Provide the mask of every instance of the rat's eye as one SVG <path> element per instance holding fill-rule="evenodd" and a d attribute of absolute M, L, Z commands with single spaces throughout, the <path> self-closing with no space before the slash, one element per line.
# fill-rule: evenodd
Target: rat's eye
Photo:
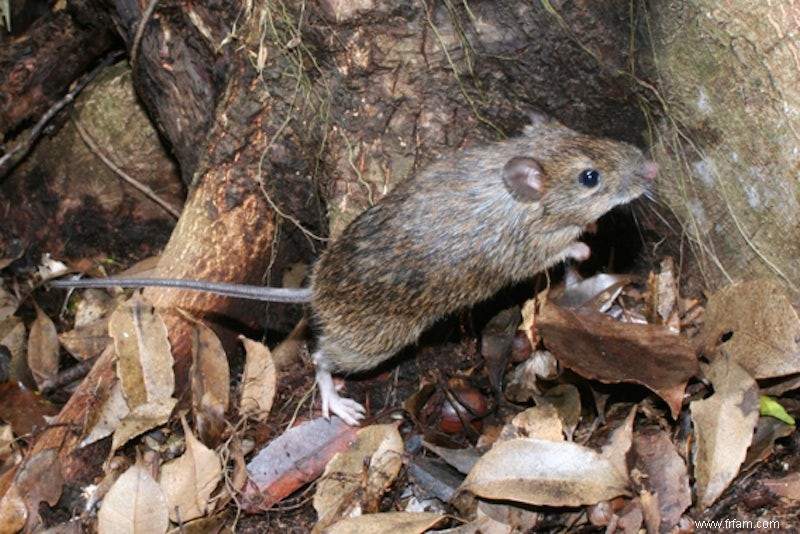
<path fill-rule="evenodd" d="M 600 174 L 598 170 L 592 169 L 586 169 L 580 173 L 579 178 L 579 183 L 586 187 L 590 188 L 594 188 L 599 184 L 600 180 Z"/>

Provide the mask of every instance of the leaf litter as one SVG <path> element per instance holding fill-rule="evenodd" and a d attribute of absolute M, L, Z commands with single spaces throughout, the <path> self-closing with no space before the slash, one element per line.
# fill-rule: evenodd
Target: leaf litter
<path fill-rule="evenodd" d="M 96 392 L 99 403 L 85 416 L 80 447 L 104 444 L 109 455 L 103 467 L 109 490 L 83 518 L 96 521 L 99 531 L 163 532 L 171 525 L 225 520 L 225 507 L 232 503 L 253 514 L 277 505 L 310 484 L 319 532 L 379 531 L 418 532 L 462 524 L 465 531 L 587 524 L 620 531 L 667 531 L 683 524 L 720 501 L 743 470 L 771 455 L 793 428 L 798 406 L 782 396 L 795 387 L 800 337 L 797 313 L 779 288 L 762 280 L 730 286 L 711 296 L 706 307 L 678 295 L 674 264 L 665 260 L 661 272 L 650 274 L 644 294 L 631 285 L 633 278 L 602 275 L 539 294 L 517 311 L 511 309 L 484 333 L 482 353 L 488 364 L 471 368 L 447 387 L 438 375 L 420 376 L 423 394 L 412 411 L 415 420 L 353 428 L 336 420 L 303 420 L 254 443 L 253 425 L 273 425 L 275 403 L 285 388 L 267 346 L 242 337 L 247 356 L 238 387 L 231 388 L 226 349 L 206 323 L 194 321 L 195 350 L 186 407 L 179 407 L 166 326 L 159 313 L 138 295 L 123 303 L 107 317 L 113 301 L 96 295 L 98 306 L 85 307 L 83 325 L 55 337 L 55 324 L 40 311 L 27 334 L 28 363 L 39 381 L 60 371 L 57 340 L 79 359 L 94 360 L 104 351 L 114 351 L 116 376 Z M 65 481 L 37 465 L 60 466 L 60 452 L 50 448 L 23 462 L 15 446 L 0 449 L 7 467 L 0 517 L 17 530 L 40 524 L 39 503 L 55 506 Z M 452 392 L 455 383 L 460 404 L 466 394 L 495 409 L 472 414 L 481 426 L 432 425 L 423 417 L 438 388 Z M 772 495 L 797 499 L 797 477 L 782 476 L 763 482 Z M 120 476 L 111 455 L 137 458 Z M 11 314 L 3 320 L 17 320 L 6 332 L 18 332 L 22 323 Z M 16 422 L 7 429 L 18 433 L 24 424 Z M 192 425 L 183 415 L 190 406 Z"/>

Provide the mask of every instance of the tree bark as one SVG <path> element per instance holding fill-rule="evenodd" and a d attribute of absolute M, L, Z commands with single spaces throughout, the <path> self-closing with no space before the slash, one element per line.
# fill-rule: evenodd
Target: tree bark
<path fill-rule="evenodd" d="M 800 161 L 797 148 L 800 141 L 800 45 L 796 2 L 767 4 L 754 11 L 752 3 L 739 0 L 716 2 L 700 0 L 685 2 L 656 2 L 650 14 L 654 40 L 649 53 L 659 82 L 658 93 L 667 108 L 654 149 L 657 159 L 662 165 L 660 187 L 663 197 L 680 221 L 705 285 L 717 288 L 740 280 L 767 277 L 782 285 L 800 303 Z"/>
<path fill-rule="evenodd" d="M 0 137 L 5 139 L 37 119 L 52 105 L 65 95 L 69 85 L 90 68 L 102 56 L 119 42 L 111 29 L 108 17 L 88 0 L 71 2 L 66 9 L 57 9 L 35 22 L 25 34 L 0 47 L 0 132 Z"/>

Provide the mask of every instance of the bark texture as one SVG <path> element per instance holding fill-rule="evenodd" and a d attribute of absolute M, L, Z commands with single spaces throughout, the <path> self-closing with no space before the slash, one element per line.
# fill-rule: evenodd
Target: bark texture
<path fill-rule="evenodd" d="M 652 63 L 666 112 L 659 131 L 655 155 L 663 168 L 659 182 L 665 199 L 681 221 L 701 271 L 710 287 L 719 287 L 733 281 L 763 277 L 775 279 L 792 292 L 795 301 L 800 301 L 800 156 L 800 5 L 795 1 L 759 4 L 738 0 L 716 2 L 697 0 L 689 2 L 653 2 L 650 25 L 653 30 Z"/>
<path fill-rule="evenodd" d="M 34 23 L 25 34 L 9 40 L 0 47 L 0 131 L 0 139 L 4 138 L 37 119 L 66 93 L 69 85 L 85 72 L 106 52 L 119 43 L 110 27 L 108 18 L 92 1 L 73 1 L 66 7 L 60 6 Z"/>

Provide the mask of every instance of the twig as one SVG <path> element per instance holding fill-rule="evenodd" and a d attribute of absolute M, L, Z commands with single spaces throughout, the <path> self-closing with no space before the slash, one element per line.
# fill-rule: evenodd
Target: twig
<path fill-rule="evenodd" d="M 0 178 L 5 176 L 26 156 L 40 136 L 45 126 L 57 113 L 74 101 L 76 97 L 90 81 L 94 79 L 102 70 L 122 57 L 123 51 L 114 51 L 106 56 L 95 68 L 78 81 L 73 89 L 63 98 L 54 104 L 27 133 L 26 137 L 0 158 Z"/>
<path fill-rule="evenodd" d="M 91 151 L 109 167 L 114 172 L 121 178 L 160 206 L 178 220 L 180 216 L 180 210 L 176 208 L 166 201 L 160 198 L 151 188 L 132 177 L 114 163 L 104 154 L 78 120 L 73 119 L 73 123 L 80 136 Z"/>
<path fill-rule="evenodd" d="M 130 62 L 132 71 L 138 62 L 139 50 L 145 26 L 150 20 L 159 1 L 160 0 L 151 0 L 150 4 L 148 5 L 139 22 L 130 51 Z"/>
<path fill-rule="evenodd" d="M 42 383 L 40 389 L 41 392 L 46 395 L 51 393 L 62 387 L 86 376 L 94 364 L 97 358 L 94 358 L 89 360 L 81 361 L 75 365 L 59 373 L 53 378 Z"/>

